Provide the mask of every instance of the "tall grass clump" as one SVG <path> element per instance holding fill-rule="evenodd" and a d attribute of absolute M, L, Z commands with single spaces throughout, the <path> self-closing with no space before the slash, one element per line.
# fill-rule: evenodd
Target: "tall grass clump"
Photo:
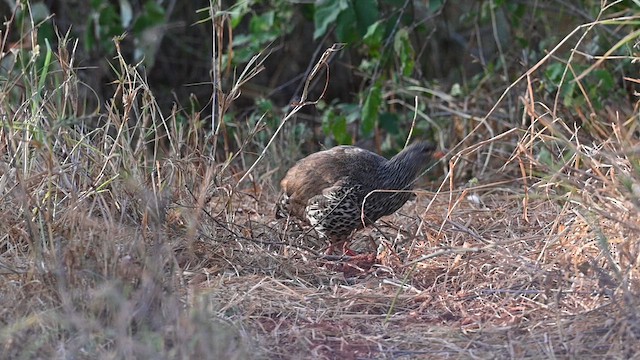
<path fill-rule="evenodd" d="M 519 165 L 522 178 L 530 187 L 523 202 L 526 216 L 527 202 L 541 197 L 562 205 L 562 224 L 556 224 L 559 232 L 570 229 L 571 234 L 566 234 L 549 243 L 539 257 L 542 262 L 552 252 L 562 252 L 568 261 L 567 271 L 585 278 L 595 279 L 600 287 L 596 296 L 608 299 L 609 319 L 604 326 L 608 329 L 598 344 L 612 344 L 608 351 L 629 354 L 640 336 L 640 323 L 638 318 L 640 286 L 640 138 L 639 100 L 637 86 L 640 81 L 637 75 L 640 33 L 633 26 L 639 21 L 637 16 L 607 18 L 603 15 L 619 3 L 614 2 L 603 7 L 597 21 L 578 27 L 560 43 L 571 43 L 571 50 L 566 55 L 556 51 L 560 45 L 526 74 L 527 92 L 522 98 L 524 132 L 511 160 Z M 542 93 L 531 80 L 540 68 L 545 69 L 544 74 L 547 82 Z M 583 49 L 601 45 L 601 55 L 590 57 Z M 615 34 L 613 42 L 606 44 L 599 34 Z"/>
<path fill-rule="evenodd" d="M 113 39 L 118 50 L 111 64 L 115 79 L 112 83 L 113 96 L 98 109 L 87 109 L 79 92 L 86 90 L 80 80 L 74 53 L 78 43 L 65 34 L 59 34 L 57 41 L 38 42 L 38 24 L 30 21 L 30 8 L 22 4 L 1 32 L 19 31 L 18 42 L 9 44 L 5 35 L 1 48 L 12 50 L 3 56 L 0 74 L 0 245 L 1 296 L 0 341 L 5 357 L 16 358 L 244 358 L 245 347 L 240 329 L 211 317 L 210 304 L 200 303 L 181 290 L 184 279 L 179 269 L 188 269 L 199 218 L 219 169 L 208 165 L 206 155 L 195 159 L 196 154 L 206 154 L 205 136 L 196 114 L 177 110 L 163 115 L 139 69 L 125 61 L 119 50 L 119 39 Z"/>

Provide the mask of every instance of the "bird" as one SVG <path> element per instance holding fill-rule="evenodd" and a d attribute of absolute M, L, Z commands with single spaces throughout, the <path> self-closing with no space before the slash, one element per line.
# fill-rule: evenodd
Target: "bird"
<path fill-rule="evenodd" d="M 414 195 L 411 190 L 416 179 L 435 156 L 436 145 L 428 141 L 420 141 L 410 145 L 390 159 L 359 147 L 343 145 L 314 153 L 300 160 L 288 170 L 281 182 L 281 193 L 276 206 L 276 217 L 280 218 L 293 216 L 310 225 L 324 238 L 330 242 L 325 254 L 332 254 L 336 246 L 342 244 L 344 254 L 354 254 L 348 247 L 348 239 L 356 231 L 372 224 L 381 217 L 392 214 L 402 207 Z"/>

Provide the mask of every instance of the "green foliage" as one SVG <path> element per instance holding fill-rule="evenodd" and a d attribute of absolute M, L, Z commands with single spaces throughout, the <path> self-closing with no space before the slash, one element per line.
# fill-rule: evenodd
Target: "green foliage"
<path fill-rule="evenodd" d="M 115 55 L 115 46 L 113 43 L 113 38 L 123 35 L 129 28 L 133 35 L 137 40 L 143 35 L 144 31 L 163 24 L 166 22 L 164 9 L 159 3 L 154 0 L 147 0 L 139 13 L 133 13 L 131 6 L 127 1 L 121 1 L 118 7 L 108 0 L 90 0 L 91 14 L 88 15 L 90 20 L 84 34 L 84 41 L 85 45 L 89 51 L 101 51 L 108 55 Z"/>
<path fill-rule="evenodd" d="M 314 39 L 317 39 L 325 35 L 331 25 L 335 23 L 341 13 L 349 7 L 348 0 L 328 0 L 317 5 L 314 14 L 314 25 L 315 23 Z"/>
<path fill-rule="evenodd" d="M 401 118 L 387 111 L 388 107 L 383 96 L 383 88 L 389 87 L 392 91 L 402 88 L 403 78 L 412 76 L 415 69 L 415 53 L 411 39 L 412 18 L 406 15 L 401 17 L 406 3 L 401 1 L 380 1 L 372 0 L 364 1 L 330 0 L 317 4 L 314 14 L 315 33 L 313 38 L 317 39 L 324 36 L 333 28 L 336 41 L 347 42 L 350 48 L 364 54 L 358 67 L 365 79 L 373 85 L 363 90 L 360 95 L 363 102 L 360 117 L 359 135 L 366 138 L 371 136 L 379 126 L 393 135 L 405 136 L 407 124 L 401 126 L 397 123 Z M 324 134 L 342 138 L 336 140 L 341 143 L 346 139 L 343 135 L 345 125 L 345 121 L 332 121 L 323 125 Z M 431 4 L 431 11 L 437 11 L 442 4 Z M 381 112 L 385 114 L 381 123 Z"/>
<path fill-rule="evenodd" d="M 329 110 L 331 111 L 327 111 L 323 114 L 323 118 L 322 127 L 324 132 L 333 136 L 333 137 L 338 144 L 352 144 L 352 139 L 347 129 L 347 119 L 345 115 L 334 113 L 336 112 Z"/>
<path fill-rule="evenodd" d="M 234 65 L 242 64 L 248 62 L 252 57 L 265 49 L 273 42 L 277 39 L 291 32 L 293 28 L 293 24 L 291 20 L 294 14 L 293 9 L 288 2 L 276 0 L 260 5 L 267 5 L 260 8 L 267 9 L 259 12 L 253 8 L 262 2 L 258 1 L 240 1 L 227 13 L 230 14 L 230 23 L 235 32 L 245 26 L 245 31 L 234 34 L 233 41 L 233 47 L 234 55 L 231 60 Z"/>
<path fill-rule="evenodd" d="M 400 121 L 398 114 L 389 112 L 385 112 L 379 115 L 379 124 L 381 128 L 385 130 L 390 134 L 398 134 L 400 130 L 398 125 Z"/>
<path fill-rule="evenodd" d="M 90 2 L 92 11 L 90 18 L 92 19 L 89 23 L 85 35 L 84 41 L 85 45 L 89 51 L 99 48 L 112 55 L 115 51 L 115 47 L 112 40 L 114 36 L 118 36 L 124 33 L 124 28 L 121 22 L 121 17 L 115 6 L 108 1 L 102 0 L 93 0 Z"/>
<path fill-rule="evenodd" d="M 378 83 L 370 88 L 366 98 L 364 104 L 362 111 L 362 122 L 361 129 L 364 135 L 367 136 L 371 135 L 377 123 L 379 114 L 379 110 L 382 104 L 382 98 L 381 87 Z"/>
<path fill-rule="evenodd" d="M 548 66 L 544 74 L 546 81 L 543 83 L 547 91 L 553 93 L 560 91 L 560 97 L 567 108 L 578 107 L 584 106 L 588 98 L 596 110 L 601 110 L 603 105 L 602 100 L 610 98 L 615 89 L 615 82 L 612 74 L 609 70 L 601 69 L 597 69 L 590 72 L 589 75 L 580 81 L 582 86 L 586 93 L 582 91 L 575 80 L 574 74 L 579 74 L 588 68 L 588 65 L 578 64 L 574 64 L 571 69 L 567 69 L 566 74 L 564 79 L 562 78 L 565 71 L 566 65 L 561 63 L 553 63 Z"/>
<path fill-rule="evenodd" d="M 313 34 L 315 40 L 326 37 L 332 41 L 348 43 L 347 49 L 361 62 L 354 64 L 361 73 L 363 83 L 374 84 L 363 89 L 354 97 L 361 100 L 360 107 L 347 115 L 335 106 L 327 106 L 322 112 L 322 131 L 339 143 L 351 143 L 353 134 L 357 137 L 370 137 L 380 127 L 399 140 L 393 143 L 401 143 L 408 132 L 409 122 L 401 123 L 406 117 L 393 115 L 394 110 L 390 109 L 384 94 L 399 94 L 404 86 L 405 79 L 413 76 L 416 70 L 416 53 L 413 36 L 415 21 L 411 8 L 405 1 L 381 0 L 326 0 L 294 7 L 284 0 L 271 0 L 266 2 L 250 1 L 239 1 L 226 12 L 230 18 L 230 23 L 234 30 L 232 64 L 237 65 L 245 63 L 276 40 L 290 34 L 296 25 L 292 20 L 295 13 L 301 13 L 305 18 L 312 19 L 315 28 Z M 441 9 L 445 2 L 430 2 L 428 12 L 435 12 Z M 359 123 L 357 134 L 347 132 L 351 123 Z M 385 114 L 383 122 L 379 121 L 381 114 Z"/>
<path fill-rule="evenodd" d="M 348 131 L 348 126 L 356 121 L 360 116 L 360 109 L 357 104 L 349 103 L 342 103 L 329 106 L 325 106 L 322 102 L 318 107 L 323 112 L 322 119 L 322 129 L 324 133 L 331 136 L 337 144 L 353 144 L 353 139 L 351 135 Z"/>
<path fill-rule="evenodd" d="M 409 38 L 409 34 L 406 28 L 401 28 L 396 34 L 394 38 L 394 48 L 395 54 L 399 62 L 399 67 L 403 76 L 409 76 L 413 73 L 414 65 L 414 52 Z"/>
<path fill-rule="evenodd" d="M 383 21 L 379 20 L 368 27 L 367 31 L 363 39 L 363 43 L 367 46 L 369 51 L 369 55 L 375 58 L 379 58 L 381 54 L 380 53 L 382 42 L 384 38 L 385 32 L 385 25 Z"/>
<path fill-rule="evenodd" d="M 341 42 L 351 43 L 360 39 L 366 34 L 370 26 L 380 19 L 380 15 L 378 9 L 378 2 L 375 0 L 360 0 L 356 1 L 344 0 L 329 0 L 318 4 L 315 10 L 314 17 L 315 30 L 313 39 L 317 39 L 325 35 L 329 30 L 331 26 L 335 25 L 335 32 L 337 40 Z"/>
<path fill-rule="evenodd" d="M 135 35 L 140 35 L 146 30 L 155 26 L 162 25 L 165 21 L 165 11 L 163 7 L 158 3 L 152 0 L 148 0 L 144 5 L 143 12 L 139 14 L 133 25 L 132 30 Z"/>

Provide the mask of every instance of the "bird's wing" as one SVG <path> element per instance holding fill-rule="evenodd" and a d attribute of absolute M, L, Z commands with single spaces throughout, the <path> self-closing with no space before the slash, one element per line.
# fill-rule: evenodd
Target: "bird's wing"
<path fill-rule="evenodd" d="M 289 212 L 300 218 L 304 218 L 304 210 L 311 198 L 321 194 L 331 187 L 338 186 L 347 179 L 356 179 L 361 176 L 371 176 L 366 170 L 374 168 L 374 163 L 385 159 L 378 155 L 356 147 L 348 146 L 339 146 L 328 150 L 315 153 L 299 161 L 289 170 L 281 183 L 282 190 L 289 198 Z"/>

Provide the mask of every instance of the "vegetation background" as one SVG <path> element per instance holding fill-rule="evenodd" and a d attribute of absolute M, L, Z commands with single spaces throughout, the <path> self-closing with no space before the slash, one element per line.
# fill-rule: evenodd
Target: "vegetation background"
<path fill-rule="evenodd" d="M 169 0 L 7 1 L 0 4 L 0 340 L 6 358 L 389 358 L 635 358 L 639 355 L 640 155 L 638 84 L 640 1 L 470 1 L 352 0 L 296 1 L 182 1 Z M 448 151 L 446 160 L 434 165 L 420 184 L 416 200 L 375 228 L 356 234 L 355 249 L 375 255 L 375 264 L 329 263 L 318 254 L 325 244 L 303 226 L 273 218 L 279 180 L 291 164 L 308 153 L 338 144 L 355 144 L 390 156 L 412 139 L 429 139 Z"/>

